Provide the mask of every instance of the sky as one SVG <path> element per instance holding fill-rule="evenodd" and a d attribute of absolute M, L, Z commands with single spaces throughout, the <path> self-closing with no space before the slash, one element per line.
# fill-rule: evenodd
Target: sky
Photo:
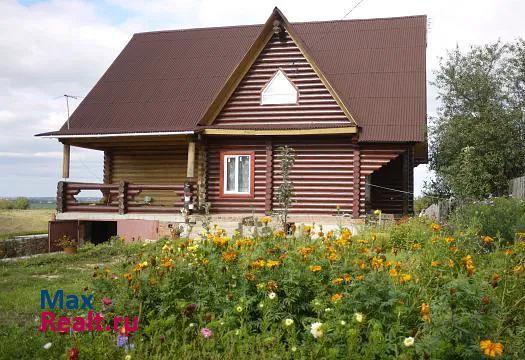
<path fill-rule="evenodd" d="M 67 114 L 64 94 L 85 96 L 131 38 L 133 33 L 160 30 L 262 23 L 268 18 L 274 6 L 278 6 L 290 21 L 315 21 L 341 19 L 359 0 L 325 0 L 321 2 L 298 0 L 221 0 L 71 0 L 0 0 L 0 196 L 54 196 L 61 176 L 62 146 L 55 140 L 34 138 L 34 134 L 58 129 L 66 120 Z M 345 19 L 388 17 L 426 14 L 428 18 L 427 79 L 432 82 L 434 70 L 439 66 L 439 58 L 458 45 L 462 49 L 499 40 L 510 41 L 525 35 L 525 0 L 365 0 Z M 102 178 L 102 154 L 97 151 L 72 148 L 70 179 L 76 181 L 100 182 Z M 425 164 L 415 169 L 415 195 L 421 194 L 423 182 L 431 176 Z M 435 116 L 439 104 L 436 91 L 431 85 L 427 85 L 428 116 Z M 79 101 L 71 99 L 71 111 L 78 105 Z"/>

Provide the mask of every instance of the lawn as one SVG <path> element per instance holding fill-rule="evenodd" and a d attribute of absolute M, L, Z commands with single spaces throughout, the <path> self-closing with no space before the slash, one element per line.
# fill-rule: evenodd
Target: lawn
<path fill-rule="evenodd" d="M 47 233 L 48 229 L 48 222 L 51 218 L 52 213 L 56 211 L 52 209 L 28 209 L 26 210 L 0 210 L 0 240 L 4 240 L 13 236 L 42 233 Z"/>

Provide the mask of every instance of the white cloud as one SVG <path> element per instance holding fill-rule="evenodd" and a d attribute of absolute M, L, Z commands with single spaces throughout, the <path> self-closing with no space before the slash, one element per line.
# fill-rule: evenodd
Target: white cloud
<path fill-rule="evenodd" d="M 24 6 L 13 0 L 2 0 L 0 4 L 0 150 L 0 195 L 30 194 L 35 195 L 53 195 L 60 172 L 61 145 L 54 141 L 33 138 L 34 133 L 58 129 L 66 119 L 65 99 L 58 97 L 66 93 L 84 97 L 135 32 L 166 29 L 259 23 L 264 22 L 276 4 L 291 21 L 302 21 L 340 19 L 357 1 L 340 0 L 318 3 L 295 0 L 278 0 L 274 2 L 247 0 L 193 0 L 110 0 L 93 2 L 86 0 L 54 0 L 37 2 L 29 6 Z M 411 0 L 366 0 L 347 18 L 364 18 L 428 14 L 430 22 L 428 37 L 428 79 L 432 80 L 432 70 L 438 65 L 437 58 L 458 44 L 464 48 L 470 44 L 481 44 L 499 39 L 511 40 L 525 33 L 525 22 L 521 19 L 525 13 L 525 1 L 519 0 L 454 0 L 431 1 Z M 100 152 L 73 149 L 71 174 L 75 180 L 90 180 L 101 177 L 102 158 Z M 435 91 L 429 87 L 428 112 L 432 116 L 436 110 Z M 428 176 L 428 172 L 421 167 L 416 170 L 416 189 Z M 73 100 L 71 104 L 72 111 L 79 103 Z"/>

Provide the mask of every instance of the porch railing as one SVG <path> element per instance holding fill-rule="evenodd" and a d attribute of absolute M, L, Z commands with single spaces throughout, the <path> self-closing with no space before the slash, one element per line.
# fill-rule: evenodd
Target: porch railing
<path fill-rule="evenodd" d="M 193 195 L 193 184 L 188 182 L 183 184 L 135 184 L 124 181 L 114 184 L 88 183 L 68 182 L 62 181 L 58 183 L 57 194 L 57 212 L 102 212 L 123 214 L 130 213 L 179 213 L 184 207 L 191 212 L 195 198 Z M 92 202 L 79 202 L 75 196 L 84 190 L 99 190 L 103 196 L 100 200 Z M 175 195 L 171 201 L 158 203 L 155 199 L 148 196 L 140 196 L 149 193 L 164 193 L 168 195 Z"/>

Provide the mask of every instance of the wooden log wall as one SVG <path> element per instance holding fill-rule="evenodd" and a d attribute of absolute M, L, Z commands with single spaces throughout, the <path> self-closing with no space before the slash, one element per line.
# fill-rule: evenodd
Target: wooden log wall
<path fill-rule="evenodd" d="M 215 120 L 213 124 L 217 126 L 252 126 L 263 125 L 267 127 L 278 125 L 283 125 L 299 127 L 316 123 L 329 126 L 350 125 L 349 121 L 335 100 L 310 65 L 287 32 L 283 42 L 277 34 L 272 37 Z M 299 99 L 297 104 L 281 105 L 261 105 L 260 100 L 261 91 L 265 85 L 280 68 L 299 90 Z"/>
<path fill-rule="evenodd" d="M 164 184 L 168 185 L 173 184 L 184 184 L 186 179 L 187 163 L 187 144 L 181 144 L 165 147 L 115 149 L 111 150 L 110 170 L 104 172 L 109 174 L 108 179 L 110 184 L 116 184 L 122 181 L 125 181 L 131 184 Z M 164 191 L 146 190 L 137 195 L 136 201 L 142 201 L 146 195 L 153 199 L 152 205 L 156 205 L 169 206 L 180 202 L 179 195 L 171 191 Z"/>
<path fill-rule="evenodd" d="M 354 150 L 355 146 L 351 142 L 350 138 L 345 137 L 319 138 L 308 139 L 308 138 L 274 139 L 274 158 L 273 162 L 274 172 L 274 195 L 277 194 L 277 190 L 283 179 L 279 174 L 280 170 L 279 147 L 287 145 L 295 149 L 296 155 L 295 164 L 291 172 L 291 177 L 294 187 L 294 202 L 290 210 L 291 214 L 335 214 L 338 206 L 341 212 L 352 214 L 353 209 L 354 189 L 353 174 Z M 277 210 L 280 208 L 276 195 L 273 196 L 273 209 Z"/>

